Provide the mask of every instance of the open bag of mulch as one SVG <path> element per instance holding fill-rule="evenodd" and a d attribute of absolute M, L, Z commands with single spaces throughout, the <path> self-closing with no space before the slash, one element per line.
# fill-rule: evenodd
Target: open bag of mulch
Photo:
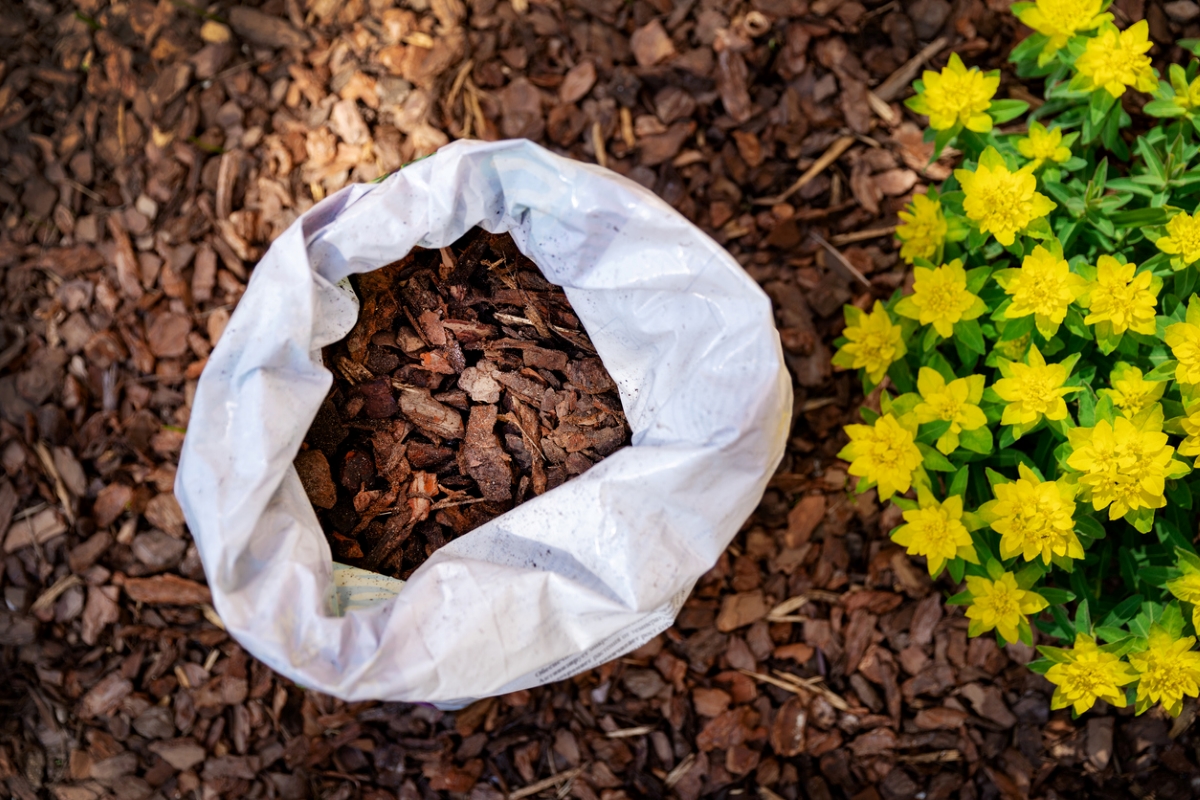
<path fill-rule="evenodd" d="M 215 607 L 230 633 L 258 659 L 304 686 L 343 698 L 434 702 L 448 706 L 569 677 L 632 650 L 669 626 L 695 582 L 716 560 L 756 505 L 782 455 L 791 417 L 791 392 L 768 299 L 727 253 L 655 195 L 605 169 L 564 159 L 526 141 L 455 143 L 374 185 L 352 185 L 315 206 L 278 238 L 261 262 L 199 380 L 175 488 L 204 564 Z M 633 441 L 579 475 L 440 547 L 405 582 L 337 565 L 292 462 L 332 383 L 321 349 L 345 337 L 357 320 L 359 303 L 346 278 L 391 264 L 416 247 L 448 247 L 476 225 L 492 233 L 507 232 L 550 282 L 562 287 L 619 391 Z"/>

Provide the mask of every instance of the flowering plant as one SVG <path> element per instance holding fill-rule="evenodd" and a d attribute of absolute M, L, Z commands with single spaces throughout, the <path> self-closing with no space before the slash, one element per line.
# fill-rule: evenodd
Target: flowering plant
<path fill-rule="evenodd" d="M 914 267 L 911 289 L 866 307 L 849 306 L 834 365 L 859 371 L 866 392 L 879 398 L 862 409 L 864 424 L 848 425 L 845 458 L 861 492 L 873 489 L 903 512 L 891 539 L 960 589 L 948 602 L 967 606 L 971 637 L 993 632 L 1000 643 L 1041 641 L 1033 668 L 1057 686 L 1052 705 L 1082 714 L 1100 700 L 1142 712 L 1156 703 L 1177 716 L 1185 698 L 1200 695 L 1200 560 L 1195 543 L 1193 461 L 1200 453 L 1200 243 L 1200 62 L 1170 67 L 1167 81 L 1152 68 L 1145 21 L 1118 30 L 1101 0 L 1041 0 L 1013 4 L 1014 13 L 1035 31 L 1011 52 L 1017 77 L 1045 80 L 1044 104 L 998 99 L 1002 76 L 969 67 L 955 54 L 943 70 L 925 72 L 907 106 L 928 118 L 935 157 L 953 143 L 963 161 L 944 185 L 913 197 L 896 232 L 902 258 Z M 1133 122 L 1119 100 L 1127 91 L 1153 94 L 1143 113 L 1160 121 L 1136 137 L 1124 132 Z"/>

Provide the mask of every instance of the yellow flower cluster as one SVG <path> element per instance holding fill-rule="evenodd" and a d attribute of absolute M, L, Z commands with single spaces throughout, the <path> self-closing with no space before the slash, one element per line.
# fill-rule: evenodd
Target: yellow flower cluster
<path fill-rule="evenodd" d="M 1053 710 L 1070 707 L 1078 714 L 1088 710 L 1100 699 L 1115 707 L 1122 708 L 1128 705 L 1123 687 L 1138 680 L 1138 676 L 1129 664 L 1121 660 L 1119 656 L 1101 649 L 1091 635 L 1079 634 L 1076 638 L 1073 650 L 1065 651 L 1065 660 L 1055 664 L 1046 672 L 1046 678 L 1057 687 L 1050 703 Z"/>
<path fill-rule="evenodd" d="M 922 456 L 915 444 L 914 432 L 903 422 L 890 414 L 885 414 L 877 419 L 873 425 L 848 425 L 845 429 L 851 441 L 837 456 L 852 462 L 848 474 L 865 479 L 870 484 L 877 484 L 880 499 L 884 500 L 897 493 L 903 494 L 910 489 L 914 472 L 921 466 Z"/>
<path fill-rule="evenodd" d="M 995 280 L 1013 298 L 1004 315 L 1009 320 L 1034 314 L 1036 327 L 1046 339 L 1052 338 L 1065 318 L 1069 306 L 1087 290 L 1087 281 L 1081 276 L 1071 272 L 1069 264 L 1061 257 L 1061 252 L 1053 253 L 1039 244 L 1023 261 L 1020 269 L 1000 269 L 995 275 Z"/>
<path fill-rule="evenodd" d="M 1118 417 L 1111 423 L 1102 419 L 1093 426 L 1073 428 L 1066 433 L 1073 452 L 1066 460 L 1067 466 L 1078 472 L 1082 498 L 1091 501 L 1095 510 L 1109 509 L 1109 519 L 1117 519 L 1142 509 L 1156 509 L 1165 506 L 1165 481 L 1179 477 L 1189 471 L 1186 464 L 1173 458 L 1175 450 L 1168 442 L 1168 436 L 1162 432 L 1163 416 L 1160 409 L 1155 408 L 1133 419 Z"/>
<path fill-rule="evenodd" d="M 1103 89 L 1116 98 L 1120 98 L 1129 87 L 1145 92 L 1153 91 L 1158 85 L 1147 51 L 1154 45 L 1148 38 L 1149 29 L 1146 20 L 1140 20 L 1122 32 L 1108 22 L 1100 26 L 1099 35 L 1087 40 L 1086 51 L 1075 60 L 1075 70 L 1086 80 L 1085 87 Z"/>
<path fill-rule="evenodd" d="M 891 365 L 905 355 L 907 351 L 900 327 L 892 322 L 891 317 L 881 303 L 876 301 L 869 315 L 854 306 L 847 306 L 845 310 L 847 325 L 843 333 L 848 342 L 842 346 L 832 361 L 833 365 L 853 369 L 863 369 L 872 382 L 879 383 Z"/>
<path fill-rule="evenodd" d="M 902 223 L 896 228 L 896 236 L 901 242 L 900 256 L 910 265 L 918 258 L 929 260 L 934 260 L 944 245 L 948 230 L 947 222 L 940 203 L 936 200 L 931 200 L 927 194 L 914 194 L 910 206 L 897 214 Z"/>
<path fill-rule="evenodd" d="M 1080 559 L 1084 557 L 1084 551 L 1074 529 L 1075 496 L 1079 487 L 1066 481 L 1043 481 L 1023 462 L 1019 467 L 1019 480 L 1009 483 L 998 483 L 992 487 L 996 498 L 980 507 L 979 513 L 1001 537 L 999 554 L 1005 559 L 1021 556 L 1028 562 L 1041 558 L 1045 564 L 1050 564 L 1053 557 Z"/>
<path fill-rule="evenodd" d="M 967 290 L 967 279 L 961 260 L 956 259 L 936 269 L 918 267 L 914 268 L 913 294 L 902 299 L 895 306 L 895 312 L 901 316 L 918 320 L 921 325 L 932 324 L 937 333 L 945 338 L 951 338 L 956 323 L 977 318 L 987 310 L 986 304 L 977 296 Z"/>
<path fill-rule="evenodd" d="M 994 391 L 1006 403 L 1000 422 L 1014 427 L 1014 435 L 1019 436 L 1021 432 L 1031 429 L 1041 422 L 1043 418 L 1052 421 L 1064 420 L 1068 413 L 1064 396 L 1078 391 L 1079 387 L 1065 386 L 1071 370 L 1066 363 L 1048 364 L 1035 344 L 1031 345 L 1027 357 L 1027 363 L 1013 362 L 1003 359 L 998 359 L 998 366 L 1003 378 L 995 383 Z"/>
<path fill-rule="evenodd" d="M 1007 641 L 1014 642 L 1019 640 L 1021 627 L 1028 629 L 1028 616 L 1041 611 L 1048 606 L 1048 602 L 1036 592 L 1020 588 L 1013 573 L 1006 572 L 996 580 L 970 575 L 966 579 L 967 590 L 973 599 L 965 615 L 970 621 L 968 632 L 970 636 L 976 636 L 994 629 Z"/>
<path fill-rule="evenodd" d="M 1035 121 L 1030 123 L 1027 137 L 1017 140 L 1017 149 L 1020 154 L 1031 161 L 1035 169 L 1050 161 L 1061 164 L 1071 159 L 1071 151 L 1069 147 L 1063 144 L 1063 134 L 1060 127 L 1049 129 Z"/>
<path fill-rule="evenodd" d="M 904 523 L 891 534 L 892 541 L 905 547 L 910 555 L 926 557 L 929 574 L 934 577 L 939 574 L 946 561 L 956 558 L 962 558 L 971 563 L 979 563 L 969 531 L 963 521 L 963 504 L 961 495 L 952 495 L 943 502 L 938 502 L 929 492 L 921 492 L 919 508 L 903 511 Z"/>
<path fill-rule="evenodd" d="M 872 488 L 899 508 L 902 520 L 889 536 L 911 556 L 923 559 L 932 579 L 966 584 L 949 602 L 965 605 L 970 637 L 993 631 L 1002 642 L 1031 642 L 1034 615 L 1041 629 L 1073 642 L 1065 649 L 1043 646 L 1037 668 L 1055 686 L 1052 707 L 1083 713 L 1102 701 L 1119 709 L 1136 702 L 1137 714 L 1156 704 L 1176 716 L 1186 699 L 1200 697 L 1200 559 L 1187 548 L 1195 529 L 1175 504 L 1190 510 L 1195 487 L 1179 480 L 1200 464 L 1200 296 L 1192 294 L 1200 261 L 1200 207 L 1194 207 L 1189 131 L 1200 125 L 1200 82 L 1196 66 L 1175 65 L 1162 85 L 1150 61 L 1149 26 L 1143 19 L 1119 30 L 1105 0 L 1017 0 L 1012 12 L 1036 33 L 1011 51 L 1018 75 L 1055 74 L 1039 119 L 996 130 L 1020 116 L 1029 104 L 999 97 L 1000 74 L 966 66 L 956 53 L 942 70 L 926 70 L 906 105 L 927 118 L 934 159 L 963 154 L 964 162 L 945 185 L 913 194 L 897 215 L 898 254 L 913 272 L 887 302 L 859 299 L 845 311 L 846 323 L 833 365 L 858 371 L 875 412 L 862 412 L 868 424 L 846 425 L 848 442 L 839 454 L 860 491 Z M 1172 120 L 1134 142 L 1122 97 L 1129 89 L 1156 94 L 1141 113 Z M 1138 582 L 1139 604 L 1109 595 L 1108 576 L 1096 564 L 1110 564 Z M 1119 521 L 1152 536 L 1143 547 L 1130 538 L 1095 546 Z M 1175 573 L 1162 574 L 1162 546 L 1178 545 Z M 1078 600 L 1074 621 L 1060 607 Z"/>
<path fill-rule="evenodd" d="M 1032 164 L 1012 172 L 996 148 L 988 147 L 981 155 L 975 170 L 957 169 L 954 173 L 964 192 L 963 208 L 967 217 L 985 233 L 991 233 L 1003 245 L 1012 245 L 1018 233 L 1023 232 L 1031 223 L 1044 217 L 1056 207 L 1055 203 L 1036 191 L 1037 182 Z"/>
<path fill-rule="evenodd" d="M 1101 14 L 1104 4 L 1103 0 L 1040 0 L 1016 13 L 1021 22 L 1048 38 L 1043 53 L 1051 56 L 1060 49 L 1066 46 L 1069 40 L 1078 33 L 1094 29 L 1106 21 L 1112 18 L 1112 14 Z"/>
<path fill-rule="evenodd" d="M 922 76 L 923 87 L 907 104 L 915 112 L 929 116 L 930 127 L 935 130 L 946 130 L 960 124 L 968 130 L 984 134 L 992 130 L 993 120 L 987 113 L 1000 82 L 999 72 L 984 74 L 977 68 L 967 68 L 956 52 L 950 56 L 947 66 L 939 72 L 925 71 Z"/>

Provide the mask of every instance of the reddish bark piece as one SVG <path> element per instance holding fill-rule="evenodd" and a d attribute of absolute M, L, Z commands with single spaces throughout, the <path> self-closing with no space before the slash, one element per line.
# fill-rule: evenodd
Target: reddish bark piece
<path fill-rule="evenodd" d="M 565 104 L 575 103 L 589 93 L 596 81 L 596 68 L 593 61 L 586 59 L 577 64 L 568 71 L 558 89 L 559 100 Z"/>
<path fill-rule="evenodd" d="M 187 336 L 191 329 L 191 323 L 188 317 L 182 314 L 170 313 L 165 313 L 157 316 L 147 330 L 147 339 L 150 352 L 159 358 L 176 357 L 182 356 L 188 350 L 188 341 Z"/>
<path fill-rule="evenodd" d="M 814 648 L 807 644 L 801 643 L 794 643 L 777 647 L 774 652 L 774 657 L 780 659 L 790 659 L 800 664 L 805 664 L 812 658 L 815 652 Z"/>
<path fill-rule="evenodd" d="M 229 21 L 235 33 L 255 44 L 275 48 L 295 49 L 305 47 L 309 42 L 309 37 L 283 19 L 260 12 L 254 9 L 239 6 L 231 9 L 229 13 Z"/>
<path fill-rule="evenodd" d="M 636 30 L 630 38 L 630 46 L 639 65 L 644 67 L 653 66 L 675 55 L 676 51 L 671 39 L 660 21 L 656 19 Z"/>
<path fill-rule="evenodd" d="M 710 751 L 714 749 L 726 749 L 745 741 L 748 732 L 743 721 L 743 709 L 737 708 L 723 712 L 707 722 L 696 737 L 696 746 L 703 751 Z"/>
<path fill-rule="evenodd" d="M 727 692 L 719 689 L 698 687 L 692 693 L 694 708 L 699 715 L 709 717 L 715 717 L 725 712 L 728 708 L 732 698 Z"/>
<path fill-rule="evenodd" d="M 485 498 L 494 501 L 505 501 L 512 497 L 512 473 L 507 455 L 501 448 L 499 439 L 493 432 L 497 417 L 497 408 L 491 404 L 472 407 L 467 425 L 465 443 L 462 452 L 467 473 L 477 481 Z"/>
<path fill-rule="evenodd" d="M 162 758 L 174 768 L 181 771 L 188 770 L 204 761 L 207 754 L 204 748 L 189 738 L 154 741 L 150 743 L 149 750 Z"/>
<path fill-rule="evenodd" d="M 567 379 L 579 389 L 590 394 L 600 394 L 615 390 L 616 385 L 599 359 L 595 358 L 588 358 L 570 362 L 566 368 Z"/>
<path fill-rule="evenodd" d="M 133 691 L 133 683 L 119 672 L 112 672 L 104 677 L 89 690 L 83 697 L 78 707 L 78 715 L 85 720 L 108 713 L 117 707 L 125 697 Z"/>
<path fill-rule="evenodd" d="M 433 399 L 428 390 L 403 387 L 400 390 L 400 408 L 405 417 L 421 428 L 427 430 L 435 435 L 450 439 L 461 439 L 465 433 L 461 415 L 453 409 Z"/>
<path fill-rule="evenodd" d="M 727 595 L 723 598 L 720 612 L 716 620 L 716 629 L 722 632 L 728 632 L 752 623 L 765 617 L 769 611 L 761 589 L 749 592 Z"/>
<path fill-rule="evenodd" d="M 785 757 L 792 757 L 804 751 L 808 712 L 806 702 L 797 695 L 786 700 L 776 713 L 770 733 L 770 743 L 776 754 Z"/>
<path fill-rule="evenodd" d="M 969 716 L 966 712 L 956 709 L 945 707 L 936 707 L 919 710 L 915 718 L 915 724 L 921 730 L 955 730 L 965 723 Z"/>
<path fill-rule="evenodd" d="M 790 548 L 798 547 L 807 542 L 812 533 L 823 518 L 826 510 L 826 499 L 824 493 L 804 496 L 789 513 L 787 530 L 785 536 L 785 545 Z"/>
<path fill-rule="evenodd" d="M 337 490 L 332 478 L 330 467 L 324 453 L 318 450 L 310 449 L 298 454 L 294 463 L 305 491 L 313 505 L 322 508 L 332 508 L 337 500 Z"/>
<path fill-rule="evenodd" d="M 211 593 L 208 587 L 191 580 L 169 574 L 146 578 L 127 578 L 123 586 L 125 592 L 133 601 L 156 605 L 192 605 L 202 603 L 211 603 Z"/>
<path fill-rule="evenodd" d="M 858 757 L 889 754 L 897 746 L 897 736 L 890 728 L 878 728 L 861 735 L 850 742 L 848 746 Z"/>

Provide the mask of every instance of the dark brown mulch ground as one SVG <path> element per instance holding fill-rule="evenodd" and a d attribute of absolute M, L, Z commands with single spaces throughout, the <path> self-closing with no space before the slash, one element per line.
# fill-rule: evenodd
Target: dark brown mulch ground
<path fill-rule="evenodd" d="M 502 0 L 270 0 L 257 12 L 219 1 L 205 11 L 186 1 L 27 0 L 0 13 L 0 445 L 4 607 L 0 611 L 0 789 L 21 800 L 158 800 L 240 798 L 414 800 L 446 792 L 491 797 L 765 797 L 874 800 L 1102 797 L 1181 798 L 1200 794 L 1195 735 L 1170 736 L 1169 720 L 1102 709 L 1079 722 L 1048 710 L 1048 685 L 1022 668 L 1030 651 L 967 638 L 963 617 L 942 608 L 941 592 L 883 535 L 897 520 L 869 495 L 853 498 L 835 452 L 859 398 L 852 377 L 832 374 L 828 358 L 844 301 L 866 306 L 905 281 L 887 233 L 907 192 L 947 170 L 926 164 L 918 123 L 898 105 L 919 53 L 940 63 L 950 44 L 973 63 L 999 64 L 1014 36 L 1003 0 L 899 0 L 867 6 L 855 0 L 676 0 Z M 581 159 L 600 162 L 652 188 L 725 245 L 774 299 L 797 394 L 790 450 L 756 514 L 688 602 L 676 626 L 640 651 L 571 680 L 445 713 L 421 706 L 341 703 L 286 683 L 252 660 L 220 628 L 171 486 L 196 379 L 264 247 L 311 203 L 351 181 L 372 179 L 456 137 L 528 136 Z M 1120 21 L 1146 16 L 1158 41 L 1200 34 L 1196 3 L 1117 0 Z"/>

